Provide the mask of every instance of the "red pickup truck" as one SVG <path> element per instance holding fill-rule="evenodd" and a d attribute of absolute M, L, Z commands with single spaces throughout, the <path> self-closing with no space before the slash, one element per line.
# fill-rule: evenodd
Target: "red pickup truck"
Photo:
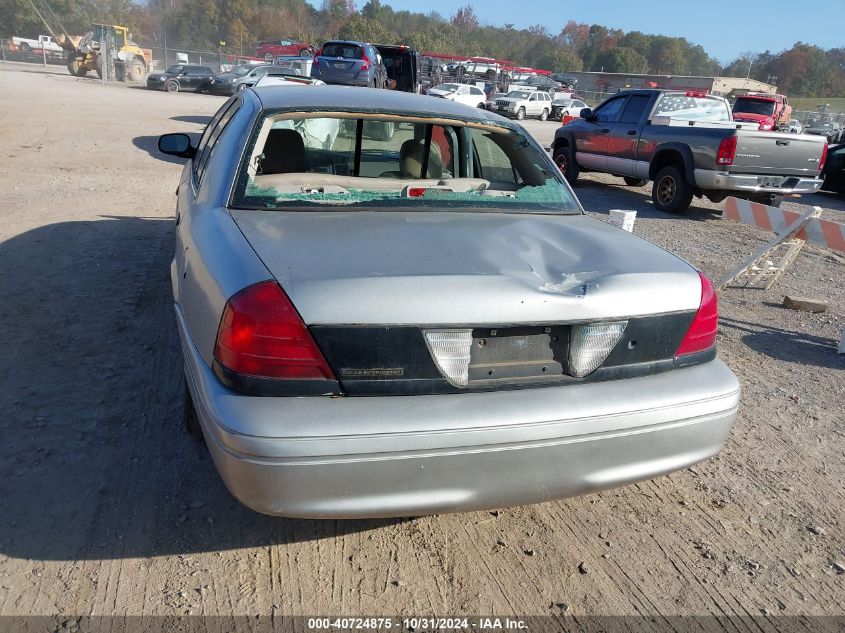
<path fill-rule="evenodd" d="M 761 131 L 770 131 L 779 129 L 787 126 L 792 114 L 792 108 L 789 104 L 785 95 L 763 93 L 757 94 L 753 93 L 738 97 L 733 106 L 733 117 L 735 121 L 757 123 Z"/>

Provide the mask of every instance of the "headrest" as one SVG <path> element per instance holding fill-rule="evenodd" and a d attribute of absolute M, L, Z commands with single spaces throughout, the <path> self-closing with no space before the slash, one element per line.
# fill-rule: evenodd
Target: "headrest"
<path fill-rule="evenodd" d="M 284 173 L 296 173 L 306 171 L 306 159 L 304 142 L 301 135 L 295 130 L 284 128 L 275 128 L 270 130 L 263 151 L 263 158 L 261 162 L 261 173 L 265 174 Z"/>
<path fill-rule="evenodd" d="M 400 167 L 401 177 L 407 179 L 423 179 L 422 171 L 423 159 L 425 152 L 425 142 L 421 139 L 411 139 L 404 142 L 400 149 Z M 438 179 L 442 177 L 443 169 L 441 152 L 437 144 L 431 143 L 426 174 L 424 178 L 433 179 Z"/>

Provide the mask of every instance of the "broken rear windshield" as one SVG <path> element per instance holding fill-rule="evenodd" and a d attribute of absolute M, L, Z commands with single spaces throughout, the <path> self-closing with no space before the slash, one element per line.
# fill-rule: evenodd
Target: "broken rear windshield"
<path fill-rule="evenodd" d="M 241 167 L 231 205 L 236 208 L 279 209 L 308 207 L 379 208 L 460 208 L 516 212 L 581 213 L 578 203 L 546 155 L 518 131 L 507 127 L 412 117 L 333 114 L 270 113 L 257 127 Z"/>

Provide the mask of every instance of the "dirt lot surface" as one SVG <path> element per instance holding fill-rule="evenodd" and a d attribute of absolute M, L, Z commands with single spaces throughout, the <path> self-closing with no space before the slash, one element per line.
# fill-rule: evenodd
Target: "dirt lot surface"
<path fill-rule="evenodd" d="M 3 341 L 0 363 L 0 615 L 195 614 L 406 614 L 741 615 L 760 616 L 782 630 L 804 630 L 810 619 L 779 626 L 776 615 L 845 614 L 845 554 L 845 359 L 835 349 L 845 322 L 845 257 L 809 246 L 772 291 L 723 290 L 720 355 L 740 377 L 744 393 L 736 426 L 722 454 L 693 468 L 626 488 L 564 501 L 504 510 L 391 521 L 310 521 L 267 518 L 238 505 L 222 486 L 205 448 L 183 432 L 180 355 L 169 288 L 175 190 L 181 165 L 156 154 L 156 137 L 167 131 L 198 131 L 224 99 L 202 95 L 153 93 L 11 63 L 0 66 L 0 295 Z M 586 208 L 604 220 L 610 208 L 637 209 L 636 233 L 681 255 L 717 279 L 772 235 L 722 219 L 715 204 L 698 202 L 684 218 L 653 211 L 648 188 L 626 188 L 616 178 L 587 176 L 575 190 Z M 779 308 L 784 294 L 810 295 L 829 301 L 828 313 L 813 315 Z M 845 199 L 816 194 L 798 202 L 824 206 L 825 216 L 845 221 Z M 551 140 L 554 123 L 525 122 L 544 144 Z M 757 626 L 745 620 L 732 629 Z"/>

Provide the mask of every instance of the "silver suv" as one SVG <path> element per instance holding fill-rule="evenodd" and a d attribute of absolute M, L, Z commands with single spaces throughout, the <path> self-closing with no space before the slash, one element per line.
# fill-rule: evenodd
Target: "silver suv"
<path fill-rule="evenodd" d="M 496 99 L 492 110 L 499 114 L 521 120 L 528 116 L 536 117 L 543 121 L 547 120 L 552 108 L 551 97 L 545 92 L 538 91 L 512 90 L 504 97 Z"/>

